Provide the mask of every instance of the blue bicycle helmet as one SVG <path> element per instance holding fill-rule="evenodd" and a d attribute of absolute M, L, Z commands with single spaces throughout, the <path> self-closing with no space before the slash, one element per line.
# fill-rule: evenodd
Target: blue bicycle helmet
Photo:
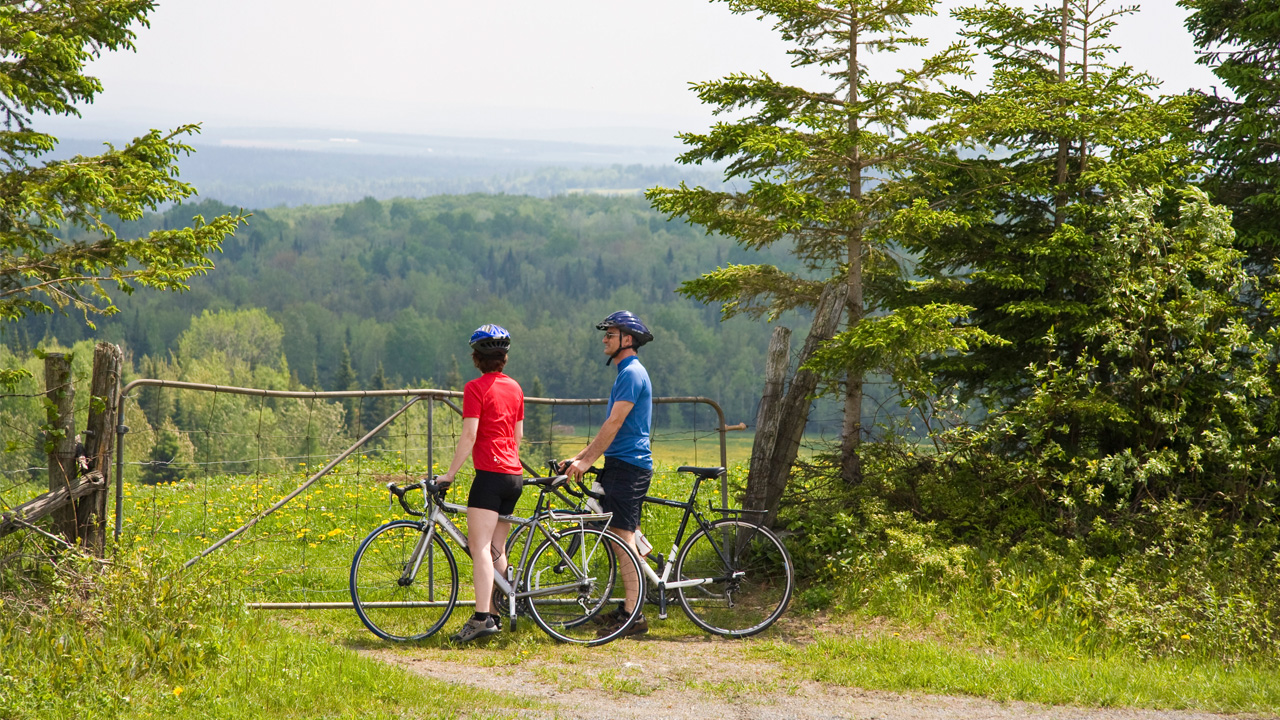
<path fill-rule="evenodd" d="M 636 349 L 653 340 L 653 335 L 638 317 L 633 313 L 624 310 L 614 312 L 595 326 L 599 330 L 606 330 L 610 328 L 616 328 L 621 332 L 625 333 L 633 338 L 632 349 Z M 606 365 L 610 364 L 624 348 L 620 347 L 606 360 Z"/>
<path fill-rule="evenodd" d="M 473 332 L 470 339 L 470 346 L 474 351 L 483 355 L 502 355 L 508 352 L 511 341 L 509 332 L 500 326 L 492 324 L 485 324 Z"/>

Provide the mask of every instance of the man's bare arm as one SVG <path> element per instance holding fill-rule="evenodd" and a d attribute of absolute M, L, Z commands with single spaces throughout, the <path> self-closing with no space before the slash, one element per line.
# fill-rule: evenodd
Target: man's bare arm
<path fill-rule="evenodd" d="M 576 478 L 581 478 L 583 472 L 591 466 L 610 445 L 635 403 L 624 401 L 616 401 L 610 414 L 603 424 L 599 432 L 586 448 L 572 458 L 572 462 L 568 472 Z"/>

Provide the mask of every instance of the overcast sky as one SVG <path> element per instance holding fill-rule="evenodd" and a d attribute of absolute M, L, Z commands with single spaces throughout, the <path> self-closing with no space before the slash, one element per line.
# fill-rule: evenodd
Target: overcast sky
<path fill-rule="evenodd" d="M 76 131 L 59 123 L 58 133 L 85 137 L 104 124 L 140 129 L 203 121 L 210 130 L 246 125 L 529 139 L 659 142 L 679 132 L 704 128 L 712 121 L 687 84 L 736 72 L 765 71 L 792 78 L 784 46 L 767 22 L 730 13 L 725 3 L 702 0 L 648 0 L 622 3 L 603 0 L 468 0 L 449 2 L 438 0 L 261 0 L 175 1 L 162 2 L 137 37 L 137 52 L 109 54 L 91 66 L 106 88 Z M 1123 47 L 1122 60 L 1165 81 L 1168 93 L 1213 84 L 1213 76 L 1195 63 L 1190 38 L 1182 26 L 1186 13 L 1171 0 L 1146 0 L 1140 13 L 1122 21 L 1112 39 Z M 946 10 L 967 3 L 945 0 L 938 6 L 942 17 L 916 26 L 939 47 L 956 38 Z M 897 67 L 902 55 L 871 59 L 879 67 Z"/>

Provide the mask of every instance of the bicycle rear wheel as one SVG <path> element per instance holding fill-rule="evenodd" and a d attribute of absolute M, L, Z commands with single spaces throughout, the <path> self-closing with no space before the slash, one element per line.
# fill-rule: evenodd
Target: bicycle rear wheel
<path fill-rule="evenodd" d="M 444 625 L 456 604 L 458 592 L 458 572 L 453 554 L 437 533 L 428 545 L 422 523 L 401 519 L 379 527 L 363 540 L 356 552 L 351 567 L 349 586 L 356 612 L 366 627 L 377 636 L 390 641 L 418 640 L 432 635 Z"/>
<path fill-rule="evenodd" d="M 730 637 L 744 637 L 761 632 L 775 622 L 787 608 L 794 586 L 794 568 L 788 552 L 776 535 L 764 527 L 738 519 L 722 519 L 694 533 L 680 550 L 676 561 L 675 575 L 678 580 L 704 579 L 704 584 L 678 588 L 676 592 L 681 607 L 693 622 L 709 632 Z"/>
<path fill-rule="evenodd" d="M 524 589 L 529 592 L 528 606 L 533 619 L 545 632 L 560 641 L 594 646 L 608 642 L 620 636 L 643 611 L 644 585 L 637 556 L 617 535 L 596 528 L 576 527 L 561 532 L 546 540 L 534 551 L 522 572 Z M 608 633 L 602 634 L 609 623 L 605 621 L 606 612 L 625 602 L 625 590 L 619 573 L 622 567 L 630 567 L 640 580 L 640 595 L 627 622 Z"/>

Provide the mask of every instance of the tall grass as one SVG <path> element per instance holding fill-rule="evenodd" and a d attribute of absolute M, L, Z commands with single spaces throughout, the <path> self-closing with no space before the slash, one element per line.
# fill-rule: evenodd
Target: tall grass
<path fill-rule="evenodd" d="M 236 577 L 238 568 L 213 562 L 193 572 L 181 573 L 174 555 L 143 546 L 121 548 L 114 561 L 104 564 L 71 554 L 50 555 L 21 569 L 8 564 L 0 596 L 0 719 L 109 717 L 228 718 L 359 717 L 363 718 L 452 717 L 481 710 L 486 716 L 515 717 L 528 700 L 505 695 L 477 698 L 471 691 L 416 677 L 343 648 L 289 630 L 262 614 L 245 611 Z M 28 542 L 25 551 L 34 555 L 51 551 Z"/>

